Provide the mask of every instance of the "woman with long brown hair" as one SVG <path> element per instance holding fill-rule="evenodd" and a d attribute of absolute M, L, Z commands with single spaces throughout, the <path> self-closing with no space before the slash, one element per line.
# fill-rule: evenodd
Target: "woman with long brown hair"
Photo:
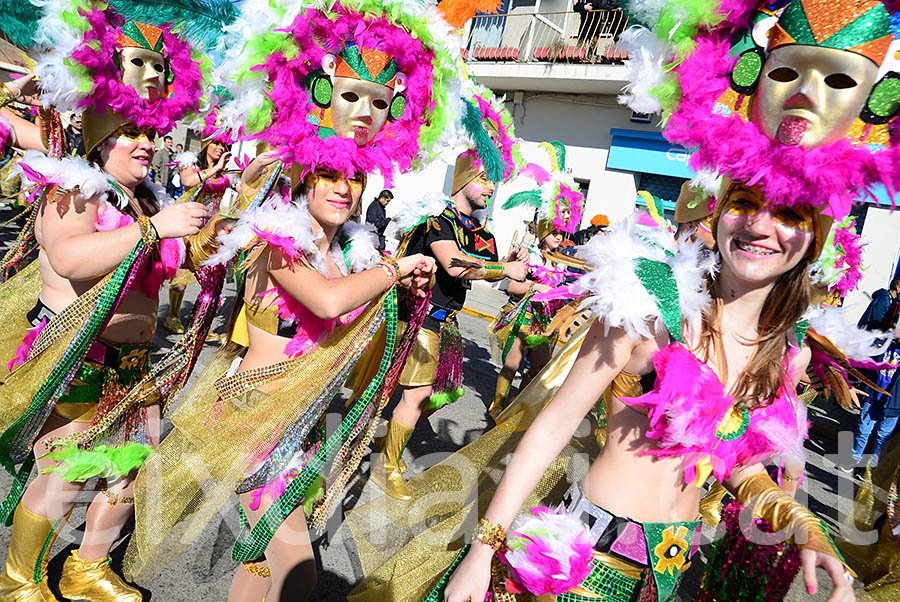
<path fill-rule="evenodd" d="M 491 564 L 497 534 L 502 534 L 597 399 L 611 385 L 606 443 L 583 480 L 566 495 L 567 510 L 607 523 L 607 529 L 591 529 L 594 549 L 618 561 L 594 565 L 596 583 L 616 582 L 633 594 L 663 569 L 666 578 L 686 563 L 702 490 L 698 487 L 712 471 L 738 499 L 780 528 L 788 527 L 799 543 L 809 592 L 817 588 L 814 566 L 824 566 L 836 585 L 830 601 L 853 599 L 852 591 L 818 521 L 773 484 L 758 461 L 767 455 L 794 453 L 804 438 L 805 424 L 796 419 L 800 408 L 792 391 L 809 360 L 809 349 L 801 347 L 795 327 L 808 306 L 808 264 L 818 253 L 825 236 L 815 213 L 766 204 L 757 189 L 730 183 L 721 196 L 714 223 L 717 247 L 722 256 L 718 274 L 705 278 L 711 301 L 706 309 L 671 320 L 664 301 L 667 284 L 652 291 L 661 311 L 644 324 L 615 319 L 615 312 L 600 312 L 565 383 L 525 433 L 478 528 L 472 547 L 446 587 L 446 601 L 482 600 L 491 583 Z M 662 542 L 671 543 L 670 549 L 644 548 L 628 557 L 622 533 L 642 533 L 649 543 L 658 525 L 664 525 Z M 690 283 L 673 264 L 677 295 L 690 294 Z M 599 291 L 591 300 L 595 309 L 604 309 L 610 294 Z M 587 248 L 601 252 L 619 236 L 601 238 Z M 770 437 L 774 428 L 789 436 L 781 446 Z M 659 594 L 670 579 L 654 579 Z M 768 500 L 766 505 L 752 503 L 754 498 Z M 631 303 L 647 301 L 630 294 Z M 604 283 L 621 295 L 623 288 Z M 648 259 L 637 255 L 638 266 Z M 641 268 L 631 274 L 641 278 Z"/>

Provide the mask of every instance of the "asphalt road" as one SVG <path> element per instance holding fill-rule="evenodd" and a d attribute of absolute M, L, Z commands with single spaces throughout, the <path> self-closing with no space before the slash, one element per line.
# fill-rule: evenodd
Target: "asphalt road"
<path fill-rule="evenodd" d="M 416 459 L 438 452 L 451 452 L 478 437 L 489 425 L 485 409 L 492 397 L 497 370 L 492 360 L 486 320 L 462 313 L 459 322 L 465 340 L 465 395 L 453 405 L 438 412 L 425 424 L 420 425 L 404 456 L 414 474 L 424 468 Z M 150 582 L 140 584 L 145 601 L 164 602 L 224 601 L 236 566 L 230 559 L 230 550 L 238 527 L 236 507 L 227 508 L 188 551 L 174 560 L 165 572 Z M 838 431 L 852 429 L 856 416 L 830 405 L 812 409 L 813 431 L 807 446 L 809 453 L 808 477 L 801 487 L 806 503 L 837 529 L 840 512 L 846 512 L 854 493 L 852 480 L 835 470 L 833 461 L 843 438 L 838 437 Z M 348 529 L 344 524 L 316 542 L 319 567 L 318 589 L 311 599 L 320 602 L 345 600 L 347 593 L 361 581 L 362 573 Z M 68 552 L 77 545 L 83 525 L 85 508 L 93 493 L 86 492 L 82 504 L 76 509 L 52 552 L 50 579 L 54 587 Z M 365 458 L 360 473 L 349 483 L 342 509 L 347 510 L 381 492 L 366 480 L 370 462 Z M 476 288 L 470 304 L 482 312 L 498 307 L 504 298 L 493 290 Z M 702 555 L 689 570 L 678 601 L 692 600 L 703 566 Z M 826 600 L 825 592 L 812 597 L 806 594 L 802 581 L 797 581 L 787 600 Z M 127 533 L 113 550 L 114 566 L 118 567 L 126 546 Z M 216 347 L 208 344 L 196 369 L 201 371 Z M 197 286 L 189 289 L 182 315 L 186 317 Z M 159 335 L 166 335 L 161 323 L 166 310 L 167 295 L 163 292 Z M 0 529 L 0 550 L 8 545 L 9 529 Z M 159 354 L 175 339 L 158 336 Z M 0 489 L 7 491 L 12 480 L 5 473 L 0 476 Z M 341 411 L 344 401 L 337 399 L 331 411 Z"/>

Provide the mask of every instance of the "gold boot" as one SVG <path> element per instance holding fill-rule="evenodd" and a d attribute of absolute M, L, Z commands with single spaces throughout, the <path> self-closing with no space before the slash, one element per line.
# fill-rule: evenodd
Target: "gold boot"
<path fill-rule="evenodd" d="M 502 373 L 498 375 L 495 392 L 495 396 L 493 401 L 488 409 L 488 411 L 492 418 L 495 418 L 505 407 L 511 383 L 511 379 L 506 378 Z"/>
<path fill-rule="evenodd" d="M 405 501 L 412 498 L 411 490 L 405 481 L 399 467 L 399 460 L 406 443 L 414 428 L 405 426 L 393 419 L 389 422 L 388 431 L 381 445 L 380 461 L 376 461 L 371 472 L 371 478 L 386 494 L 396 499 Z"/>
<path fill-rule="evenodd" d="M 177 334 L 181 334 L 186 331 L 180 320 L 179 315 L 181 305 L 185 291 L 175 288 L 170 285 L 169 292 L 169 311 L 164 323 L 165 328 L 171 332 Z"/>
<path fill-rule="evenodd" d="M 59 602 L 49 588 L 47 581 L 47 566 L 51 549 L 57 534 L 53 524 L 49 519 L 31 512 L 20 503 L 14 513 L 12 538 L 8 550 L 5 571 L 0 577 L 0 600 L 7 602 Z"/>
<path fill-rule="evenodd" d="M 59 585 L 60 593 L 71 600 L 87 600 L 91 602 L 141 602 L 143 597 L 139 591 L 126 584 L 112 569 L 110 565 L 111 560 L 109 556 L 99 560 L 90 562 L 81 559 L 76 548 L 65 561 Z"/>

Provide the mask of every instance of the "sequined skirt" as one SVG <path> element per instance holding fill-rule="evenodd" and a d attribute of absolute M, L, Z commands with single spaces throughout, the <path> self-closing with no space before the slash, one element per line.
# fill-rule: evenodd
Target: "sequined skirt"
<path fill-rule="evenodd" d="M 291 465 L 308 451 L 313 430 L 379 327 L 384 316 L 379 304 L 371 304 L 352 325 L 342 327 L 326 342 L 299 358 L 233 374 L 233 357 L 221 352 L 204 368 L 170 417 L 174 427 L 143 466 L 135 482 L 135 530 L 123 566 L 129 579 L 149 579 L 189 545 L 220 512 L 238 491 L 250 491 L 273 482 L 298 466 Z M 326 516 L 309 520 L 310 529 L 327 520 Z"/>

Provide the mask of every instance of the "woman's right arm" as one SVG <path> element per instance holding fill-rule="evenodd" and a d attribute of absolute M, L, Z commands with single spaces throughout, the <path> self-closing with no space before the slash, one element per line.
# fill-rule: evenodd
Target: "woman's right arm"
<path fill-rule="evenodd" d="M 321 319 L 335 319 L 358 308 L 379 296 L 392 283 L 388 280 L 387 272 L 378 266 L 342 277 L 329 279 L 325 277 L 316 270 L 298 262 L 285 257 L 277 248 L 269 247 L 267 268 L 270 275 L 286 292 Z M 434 271 L 435 264 L 433 259 L 420 254 L 398 258 L 399 279 L 419 278 L 422 282 L 426 282 Z"/>
<path fill-rule="evenodd" d="M 570 440 L 580 423 L 615 377 L 629 362 L 636 343 L 628 338 L 624 330 L 612 328 L 607 335 L 603 335 L 604 325 L 598 320 L 591 328 L 568 375 L 555 396 L 534 420 L 519 443 L 491 501 L 485 513 L 485 519 L 508 528 L 527 498 L 537 485 L 552 462 Z M 490 563 L 494 550 L 477 540 L 472 545 L 466 557 L 456 570 L 445 591 L 445 602 L 464 602 L 468 600 L 484 600 L 490 584 Z"/>
<path fill-rule="evenodd" d="M 54 202 L 44 202 L 41 208 L 40 221 L 40 243 L 54 271 L 63 278 L 76 281 L 92 279 L 107 273 L 116 267 L 130 252 L 141 237 L 140 226 L 136 223 L 107 231 L 95 231 L 95 220 L 101 201 L 96 197 L 85 200 L 76 198 L 73 193 L 66 193 Z M 166 207 L 149 219 L 161 238 L 176 238 L 197 233 L 208 210 L 202 205 L 197 203 L 185 203 Z"/>

